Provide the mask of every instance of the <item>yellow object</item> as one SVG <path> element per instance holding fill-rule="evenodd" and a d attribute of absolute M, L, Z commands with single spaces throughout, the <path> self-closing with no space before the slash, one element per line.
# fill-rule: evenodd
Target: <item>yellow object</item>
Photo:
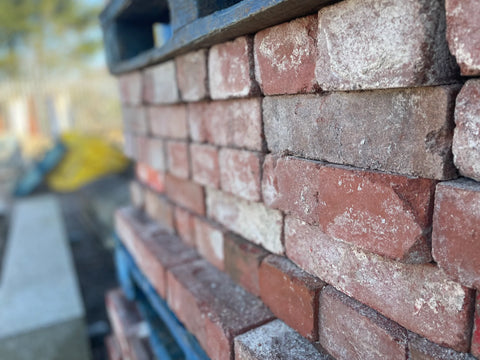
<path fill-rule="evenodd" d="M 109 174 L 122 172 L 128 167 L 129 161 L 120 151 L 110 145 L 100 138 L 82 135 L 77 133 L 66 133 L 61 135 L 61 140 L 67 149 L 65 155 L 59 164 L 47 177 L 47 183 L 50 188 L 56 191 L 63 192 L 67 192 L 74 191 L 91 182 Z"/>

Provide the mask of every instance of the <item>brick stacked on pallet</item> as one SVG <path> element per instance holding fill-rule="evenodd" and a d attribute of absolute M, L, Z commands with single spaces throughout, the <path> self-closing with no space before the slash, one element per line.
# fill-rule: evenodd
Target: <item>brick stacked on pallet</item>
<path fill-rule="evenodd" d="M 190 332 L 194 334 L 212 359 L 322 359 L 332 357 L 339 359 L 472 359 L 480 356 L 480 275 L 480 4 L 474 0 L 367 0 L 345 0 L 320 9 L 318 13 L 184 55 L 119 77 L 125 121 L 125 150 L 137 163 L 137 180 L 131 185 L 132 202 L 137 209 L 122 209 L 117 215 L 117 230 L 141 268 Z M 155 225 L 171 235 L 155 234 Z"/>

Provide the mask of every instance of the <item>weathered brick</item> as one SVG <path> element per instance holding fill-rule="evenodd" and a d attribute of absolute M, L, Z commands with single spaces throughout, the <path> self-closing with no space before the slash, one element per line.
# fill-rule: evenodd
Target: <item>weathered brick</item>
<path fill-rule="evenodd" d="M 147 135 L 149 132 L 149 125 L 147 120 L 146 111 L 144 107 L 139 107 L 123 106 L 122 111 L 123 125 L 124 131 L 141 135 Z"/>
<path fill-rule="evenodd" d="M 187 109 L 185 105 L 171 105 L 167 106 L 153 106 L 148 108 L 148 117 L 152 134 L 156 136 L 179 139 L 185 139 L 188 137 L 187 114 Z"/>
<path fill-rule="evenodd" d="M 120 97 L 122 104 L 136 106 L 142 104 L 142 90 L 143 92 L 142 83 L 142 74 L 139 72 L 133 72 L 131 73 L 125 74 L 118 77 L 118 81 Z"/>
<path fill-rule="evenodd" d="M 281 94 L 291 94 L 315 91 L 316 87 L 315 67 L 317 54 L 316 47 L 317 29 L 318 25 L 316 14 L 294 20 L 259 32 L 255 35 L 254 42 L 255 70 L 256 78 L 264 94 L 268 95 Z"/>
<path fill-rule="evenodd" d="M 460 67 L 462 75 L 470 76 L 475 75 L 480 75 L 480 24 L 478 20 L 480 17 L 480 6 L 477 0 L 445 0 L 447 23 L 447 38 L 450 50 L 455 57 Z"/>
<path fill-rule="evenodd" d="M 469 287 L 474 287 L 480 290 L 480 184 L 471 180 L 461 179 L 453 181 L 440 183 L 437 187 L 433 220 L 432 245 L 433 257 L 441 268 L 453 279 Z"/>
<path fill-rule="evenodd" d="M 443 347 L 433 343 L 422 337 L 414 333 L 410 332 L 408 334 L 408 341 L 409 355 L 408 360 L 476 360 L 471 354 L 457 352 L 451 349 Z"/>
<path fill-rule="evenodd" d="M 453 138 L 453 149 L 454 161 L 461 174 L 474 179 L 480 182 L 480 79 L 467 81 L 456 99 L 455 118 L 456 125 Z"/>
<path fill-rule="evenodd" d="M 205 199 L 203 187 L 193 182 L 175 177 L 171 175 L 167 174 L 165 178 L 165 182 L 166 192 L 169 198 L 176 203 L 192 211 L 197 214 L 201 215 L 205 215 Z"/>
<path fill-rule="evenodd" d="M 233 231 L 256 244 L 260 245 L 269 251 L 281 255 L 284 251 L 284 247 L 282 241 L 282 215 L 279 211 L 266 208 L 263 204 L 248 202 L 222 192 L 211 188 L 207 188 L 207 202 L 208 216 Z"/>
<path fill-rule="evenodd" d="M 245 331 L 263 324 L 272 319 L 272 315 L 259 299 L 252 295 L 236 284 L 225 274 L 214 267 L 204 260 L 199 260 L 170 269 L 168 275 L 168 304 L 178 317 L 197 338 L 209 357 L 213 360 L 233 359 L 233 338 Z"/>
<path fill-rule="evenodd" d="M 198 217 L 194 218 L 195 240 L 196 246 L 199 253 L 214 266 L 223 271 L 224 269 L 224 231 L 218 226 L 207 220 L 206 221 Z"/>
<path fill-rule="evenodd" d="M 180 91 L 181 96 L 184 101 L 196 101 L 204 99 L 208 96 L 207 62 L 207 49 L 201 49 L 201 50 L 190 52 L 184 55 L 178 56 L 175 60 L 177 75 L 178 86 Z"/>
<path fill-rule="evenodd" d="M 235 40 L 216 45 L 210 48 L 208 59 L 209 87 L 212 99 L 226 99 L 232 97 L 244 97 L 255 94 L 258 90 L 254 77 L 252 46 L 252 39 L 244 36 L 236 38 Z"/>
<path fill-rule="evenodd" d="M 176 78 L 175 64 L 173 60 L 172 61 L 168 61 L 158 65 L 151 66 L 144 71 L 144 79 L 143 77 L 144 84 L 143 93 L 144 101 L 151 104 L 165 104 L 174 103 L 179 101 L 179 96 Z"/>
<path fill-rule="evenodd" d="M 252 330 L 235 338 L 235 360 L 264 360 L 269 359 L 308 360 L 331 360 L 332 358 L 327 354 L 319 351 L 314 346 L 283 322 L 279 320 L 275 320 L 262 326 Z"/>
<path fill-rule="evenodd" d="M 260 292 L 262 300 L 276 316 L 303 336 L 312 341 L 318 339 L 318 309 L 319 294 L 325 283 L 313 276 L 300 269 L 296 265 L 286 258 L 274 255 L 270 255 L 263 260 L 260 267 L 259 276 Z"/>
<path fill-rule="evenodd" d="M 143 187 L 140 182 L 136 181 L 130 181 L 129 189 L 130 193 L 130 199 L 133 206 L 139 209 L 143 209 L 143 208 L 145 204 L 145 191 Z"/>
<path fill-rule="evenodd" d="M 445 36 L 445 10 L 442 1 L 434 0 L 346 0 L 320 10 L 318 14 L 318 56 L 316 72 L 318 83 L 323 90 L 350 90 L 409 87 L 451 83 L 458 71 L 455 61 L 449 52 Z"/>
<path fill-rule="evenodd" d="M 248 291 L 256 296 L 260 296 L 259 273 L 259 269 L 262 259 L 268 255 L 269 253 L 262 248 L 234 234 L 230 233 L 226 235 L 224 243 L 225 271 L 234 281 L 242 286 Z"/>
<path fill-rule="evenodd" d="M 279 157 L 268 155 L 265 161 L 263 175 L 263 194 L 265 204 L 285 212 L 314 225 L 319 225 L 323 232 L 335 239 L 351 243 L 364 249 L 391 258 L 410 263 L 422 263 L 431 261 L 430 244 L 431 215 L 436 181 L 368 171 L 291 157 Z"/>
<path fill-rule="evenodd" d="M 397 324 L 381 315 L 374 310 L 360 303 L 336 290 L 332 286 L 328 286 L 321 292 L 320 299 L 319 337 L 321 346 L 338 360 L 365 359 L 393 359 L 403 360 L 407 358 L 407 331 Z"/>
<path fill-rule="evenodd" d="M 173 210 L 172 206 L 164 196 L 160 196 L 155 192 L 147 188 L 145 195 L 145 210 L 148 215 L 149 216 L 171 232 L 175 231 L 174 230 L 173 215 Z"/>
<path fill-rule="evenodd" d="M 309 95 L 266 97 L 263 102 L 265 133 L 269 150 L 273 152 L 288 152 L 294 155 L 341 164 L 347 164 L 359 167 L 383 170 L 408 175 L 440 179 L 451 179 L 457 174 L 452 162 L 451 145 L 453 130 L 452 114 L 456 87 L 434 87 L 428 88 L 355 92 L 346 93 L 340 92 L 321 95 Z"/>
<path fill-rule="evenodd" d="M 473 303 L 472 290 L 463 287 L 459 284 L 448 279 L 442 271 L 431 264 L 415 265 L 405 264 L 382 258 L 377 255 L 362 251 L 351 245 L 333 239 L 326 235 L 318 228 L 288 216 L 285 220 L 285 241 L 287 256 L 301 267 L 350 296 L 371 307 L 390 319 L 432 341 L 459 351 L 468 351 L 470 328 L 470 316 Z"/>
<path fill-rule="evenodd" d="M 177 233 L 184 242 L 188 245 L 194 247 L 195 245 L 195 235 L 194 220 L 194 216 L 189 212 L 179 207 L 175 207 L 174 216 L 175 226 Z"/>
<path fill-rule="evenodd" d="M 480 358 L 480 292 L 477 291 L 476 298 L 476 302 L 474 320 L 474 324 L 471 345 L 471 353 L 478 358 Z"/>
<path fill-rule="evenodd" d="M 189 178 L 190 171 L 189 148 L 187 142 L 173 141 L 167 141 L 167 149 L 168 169 L 170 173 L 179 178 L 185 179 Z"/>
<path fill-rule="evenodd" d="M 255 201 L 259 201 L 261 197 L 261 158 L 260 154 L 248 151 L 224 148 L 219 151 L 220 181 L 222 190 L 248 200 Z"/>
<path fill-rule="evenodd" d="M 136 163 L 136 177 L 143 183 L 153 189 L 158 193 L 163 193 L 165 189 L 165 176 L 163 172 L 157 171 L 149 166 L 145 164 L 141 163 Z"/>
<path fill-rule="evenodd" d="M 220 174 L 218 156 L 218 151 L 214 146 L 199 144 L 191 144 L 190 149 L 192 172 L 192 177 L 194 181 L 202 185 L 218 188 L 220 183 Z"/>
<path fill-rule="evenodd" d="M 156 170 L 164 172 L 166 168 L 165 152 L 164 141 L 154 138 L 148 138 L 148 163 L 150 167 Z"/>

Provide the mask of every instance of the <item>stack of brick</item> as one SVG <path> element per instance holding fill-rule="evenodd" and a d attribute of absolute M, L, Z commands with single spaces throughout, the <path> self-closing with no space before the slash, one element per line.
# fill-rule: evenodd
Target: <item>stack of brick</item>
<path fill-rule="evenodd" d="M 480 78 L 480 4 L 472 0 L 423 0 L 346 0 L 321 8 L 318 13 L 190 53 L 119 77 L 124 116 L 126 153 L 137 162 L 137 179 L 131 185 L 133 207 L 117 212 L 117 231 L 137 263 L 188 330 L 194 334 L 212 359 L 322 359 L 332 357 L 339 359 L 472 359 L 480 354 L 480 275 Z"/>

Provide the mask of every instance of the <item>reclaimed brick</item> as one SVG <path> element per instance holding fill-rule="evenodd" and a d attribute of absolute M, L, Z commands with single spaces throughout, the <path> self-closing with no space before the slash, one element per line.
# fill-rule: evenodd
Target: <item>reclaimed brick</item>
<path fill-rule="evenodd" d="M 325 286 L 324 282 L 300 269 L 296 265 L 286 258 L 274 255 L 270 255 L 263 260 L 260 267 L 259 274 L 260 294 L 263 301 L 278 318 L 282 320 L 301 335 L 311 341 L 318 340 L 318 306 L 320 290 Z"/>
<path fill-rule="evenodd" d="M 409 355 L 408 360 L 475 360 L 474 356 L 470 354 L 457 352 L 451 349 L 443 347 L 431 342 L 415 333 L 409 332 L 408 335 L 408 341 Z"/>
<path fill-rule="evenodd" d="M 260 300 L 233 282 L 228 276 L 211 265 L 205 260 L 198 260 L 193 262 L 172 268 L 168 271 L 168 287 L 169 291 L 167 297 L 169 306 L 190 331 L 196 336 L 200 344 L 206 351 L 208 356 L 213 360 L 233 359 L 233 341 L 236 336 L 250 329 L 265 323 L 273 318 L 272 314 Z"/>
<path fill-rule="evenodd" d="M 206 49 L 201 49 L 201 50 L 190 52 L 184 55 L 178 56 L 175 60 L 177 75 L 177 80 L 179 89 L 181 96 L 184 101 L 197 101 L 208 97 L 207 60 L 207 55 L 208 53 Z"/>
<path fill-rule="evenodd" d="M 407 339 L 407 331 L 397 324 L 381 315 L 374 310 L 336 290 L 332 286 L 328 286 L 320 293 L 320 305 L 319 332 L 320 343 L 326 351 L 338 360 L 369 359 L 393 359 L 403 360 L 408 358 Z"/>
<path fill-rule="evenodd" d="M 211 188 L 207 188 L 207 201 L 208 217 L 213 219 L 232 231 L 273 253 L 280 254 L 284 253 L 284 247 L 282 241 L 282 215 L 279 211 L 266 208 L 263 204 L 248 202 L 217 190 Z"/>
<path fill-rule="evenodd" d="M 178 235 L 183 241 L 185 243 L 190 246 L 195 247 L 195 235 L 194 220 L 194 216 L 188 211 L 181 208 L 177 206 L 174 210 L 174 216 L 175 228 Z"/>
<path fill-rule="evenodd" d="M 478 20 L 480 17 L 480 6 L 477 0 L 445 0 L 446 11 L 447 31 L 447 38 L 450 50 L 455 57 L 457 62 L 460 66 L 461 74 L 467 76 L 473 76 L 480 75 L 480 24 Z"/>
<path fill-rule="evenodd" d="M 171 232 L 175 231 L 174 230 L 173 215 L 173 210 L 172 206 L 165 197 L 158 194 L 154 191 L 147 189 L 145 195 L 145 210 L 148 216 L 149 216 Z"/>
<path fill-rule="evenodd" d="M 480 182 L 480 79 L 468 80 L 457 97 L 456 101 L 455 116 L 455 121 L 456 125 L 453 138 L 453 149 L 454 161 L 461 174 L 474 179 Z"/>
<path fill-rule="evenodd" d="M 173 60 L 172 60 L 148 68 L 144 71 L 143 86 L 144 86 L 143 91 L 144 101 L 150 104 L 167 104 L 174 103 L 179 101 L 179 94 L 177 85 L 175 64 Z"/>
<path fill-rule="evenodd" d="M 170 173 L 179 178 L 185 179 L 189 178 L 190 171 L 189 148 L 188 144 L 186 142 L 176 141 L 167 141 L 167 151 L 168 169 Z"/>
<path fill-rule="evenodd" d="M 185 105 L 170 105 L 166 106 L 153 106 L 148 108 L 148 119 L 150 123 L 150 127 L 153 135 L 161 137 L 180 139 L 185 139 L 188 137 L 187 114 L 187 109 Z"/>
<path fill-rule="evenodd" d="M 323 90 L 349 90 L 394 88 L 435 85 L 451 83 L 457 76 L 458 69 L 454 59 L 449 52 L 445 36 L 445 9 L 441 0 L 346 0 L 320 10 L 318 14 L 318 37 L 317 41 L 318 53 L 316 72 L 318 83 Z"/>
<path fill-rule="evenodd" d="M 431 261 L 430 244 L 431 215 L 436 181 L 368 171 L 342 166 L 337 166 L 320 162 L 290 157 L 279 157 L 268 155 L 265 161 L 263 171 L 263 197 L 266 205 L 281 210 L 313 225 L 319 225 L 323 232 L 335 239 L 351 243 L 364 249 L 387 257 L 409 263 L 423 263 Z"/>
<path fill-rule="evenodd" d="M 433 256 L 439 266 L 453 279 L 468 287 L 474 287 L 480 290 L 480 184 L 469 179 L 460 179 L 453 181 L 439 183 L 437 187 L 433 220 L 432 245 Z"/>
<path fill-rule="evenodd" d="M 224 247 L 225 271 L 234 281 L 256 296 L 260 296 L 259 273 L 259 269 L 261 262 L 269 253 L 262 248 L 234 234 L 230 233 L 225 236 Z"/>
<path fill-rule="evenodd" d="M 130 195 L 130 199 L 133 206 L 139 209 L 143 209 L 143 208 L 145 204 L 145 191 L 143 187 L 140 182 L 136 181 L 130 181 L 129 187 Z"/>
<path fill-rule="evenodd" d="M 451 146 L 453 131 L 452 115 L 456 87 L 434 87 L 428 88 L 338 93 L 319 95 L 307 95 L 266 97 L 263 102 L 263 114 L 266 138 L 269 150 L 273 152 L 288 152 L 293 155 L 340 164 L 346 164 L 364 168 L 383 170 L 407 175 L 438 179 L 450 179 L 456 176 L 456 171 L 452 161 Z"/>
<path fill-rule="evenodd" d="M 218 157 L 218 150 L 213 146 L 206 144 L 191 144 L 190 149 L 192 172 L 192 177 L 195 182 L 205 186 L 210 186 L 215 188 L 219 188 L 220 180 L 220 173 Z"/>
<path fill-rule="evenodd" d="M 137 179 L 158 193 L 163 193 L 165 189 L 165 176 L 163 172 L 157 171 L 146 164 L 138 162 L 136 165 L 136 175 Z"/>
<path fill-rule="evenodd" d="M 309 342 L 287 325 L 280 320 L 275 320 L 262 326 L 258 327 L 235 338 L 235 360 L 254 360 L 277 359 L 300 360 L 308 359 L 313 360 L 332 360 L 332 358 L 327 354 L 318 350 Z"/>
<path fill-rule="evenodd" d="M 182 206 L 190 210 L 199 215 L 205 215 L 205 196 L 203 187 L 191 181 L 183 179 L 167 174 L 165 178 L 166 193 L 171 200 L 177 204 Z"/>
<path fill-rule="evenodd" d="M 154 138 L 148 138 L 148 163 L 150 167 L 156 170 L 163 172 L 166 170 L 165 150 L 164 143 L 162 140 Z"/>
<path fill-rule="evenodd" d="M 333 239 L 321 231 L 319 227 L 311 226 L 300 220 L 290 217 L 285 218 L 285 243 L 287 256 L 299 266 L 348 295 L 367 305 L 406 328 L 419 334 L 434 342 L 459 351 L 468 351 L 470 339 L 470 317 L 473 304 L 473 291 L 448 279 L 442 271 L 432 264 L 413 265 L 396 262 L 361 250 L 351 245 Z"/>
<path fill-rule="evenodd" d="M 251 38 L 243 36 L 231 41 L 216 45 L 210 48 L 208 59 L 209 87 L 212 99 L 225 99 L 233 97 L 246 97 L 254 94 L 258 92 L 257 85 L 254 78 L 252 40 Z"/>
<path fill-rule="evenodd" d="M 142 103 L 142 90 L 143 92 L 142 83 L 142 76 L 141 72 L 134 72 L 125 74 L 118 77 L 118 81 L 120 97 L 120 101 L 125 105 L 137 106 Z"/>
<path fill-rule="evenodd" d="M 149 126 L 146 114 L 145 108 L 139 107 L 123 106 L 122 109 L 123 127 L 125 132 L 132 133 L 142 135 L 147 135 L 149 132 Z"/>
<path fill-rule="evenodd" d="M 318 87 L 315 75 L 317 26 L 317 15 L 312 15 L 294 20 L 259 32 L 255 35 L 254 42 L 255 72 L 257 80 L 264 94 L 269 95 L 302 93 L 315 91 Z"/>
<path fill-rule="evenodd" d="M 476 296 L 476 302 L 474 318 L 474 324 L 472 336 L 471 347 L 471 352 L 475 357 L 480 358 L 480 292 L 477 291 Z"/>
<path fill-rule="evenodd" d="M 195 239 L 195 243 L 198 251 L 203 257 L 220 270 L 224 271 L 224 231 L 218 226 L 207 220 L 197 217 L 194 219 Z"/>
<path fill-rule="evenodd" d="M 224 148 L 219 151 L 220 181 L 222 190 L 247 200 L 258 201 L 261 199 L 261 163 L 262 159 L 260 154 L 243 150 L 229 149 Z"/>

